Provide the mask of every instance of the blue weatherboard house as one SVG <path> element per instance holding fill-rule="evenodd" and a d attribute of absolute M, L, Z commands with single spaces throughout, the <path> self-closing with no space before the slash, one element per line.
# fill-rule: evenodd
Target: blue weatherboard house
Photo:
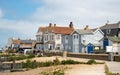
<path fill-rule="evenodd" d="M 74 30 L 71 34 L 71 41 L 72 39 L 71 43 L 71 47 L 70 45 L 71 49 L 72 50 L 68 50 L 71 52 L 76 53 L 93 53 L 95 49 L 96 50 L 100 50 L 101 46 L 100 42 L 98 41 L 104 37 L 104 33 L 98 28 L 94 29 L 89 29 L 89 27 L 87 26 L 83 29 L 85 30 L 78 29 Z"/>

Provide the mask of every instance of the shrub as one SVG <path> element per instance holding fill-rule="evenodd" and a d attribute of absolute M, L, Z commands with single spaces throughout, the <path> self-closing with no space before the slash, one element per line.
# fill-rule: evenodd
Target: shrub
<path fill-rule="evenodd" d="M 11 61 L 16 60 L 16 57 L 14 56 L 8 56 L 8 60 Z"/>
<path fill-rule="evenodd" d="M 61 64 L 65 65 L 66 64 L 79 64 L 80 62 L 69 59 L 70 60 L 63 60 L 62 59 Z"/>
<path fill-rule="evenodd" d="M 26 57 L 29 58 L 34 58 L 36 56 L 34 54 L 30 54 Z"/>
<path fill-rule="evenodd" d="M 31 69 L 36 68 L 38 67 L 38 63 L 34 60 L 35 61 L 32 61 L 28 59 L 27 60 L 26 62 L 22 62 L 23 66 L 23 68 L 33 68 Z"/>
<path fill-rule="evenodd" d="M 48 62 L 45 62 L 44 61 L 43 66 L 46 67 L 53 65 L 53 62 L 51 61 L 46 61 Z"/>
<path fill-rule="evenodd" d="M 59 58 L 58 60 L 57 56 L 55 60 L 53 60 L 54 65 L 59 65 L 60 63 Z"/>
<path fill-rule="evenodd" d="M 96 61 L 93 59 L 89 59 L 91 60 L 88 60 L 86 64 L 96 64 Z"/>

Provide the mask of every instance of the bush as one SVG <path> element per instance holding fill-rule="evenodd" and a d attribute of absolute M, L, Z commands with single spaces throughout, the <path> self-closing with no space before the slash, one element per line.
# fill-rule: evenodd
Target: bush
<path fill-rule="evenodd" d="M 30 54 L 26 57 L 29 58 L 34 58 L 36 56 L 34 54 Z"/>
<path fill-rule="evenodd" d="M 54 65 L 59 65 L 60 63 L 59 58 L 58 60 L 57 56 L 55 60 L 53 60 Z"/>
<path fill-rule="evenodd" d="M 69 59 L 70 60 L 63 60 L 62 59 L 61 64 L 65 65 L 66 64 L 79 64 L 80 62 Z"/>
<path fill-rule="evenodd" d="M 48 62 L 45 62 L 44 61 L 43 66 L 46 67 L 53 65 L 53 62 L 51 61 L 46 61 Z"/>
<path fill-rule="evenodd" d="M 93 59 L 89 59 L 91 60 L 88 60 L 86 64 L 96 64 L 96 61 Z"/>
<path fill-rule="evenodd" d="M 33 69 L 38 67 L 38 63 L 34 60 L 35 61 L 32 61 L 28 59 L 27 60 L 26 62 L 22 62 L 23 66 L 23 68 L 32 68 Z"/>

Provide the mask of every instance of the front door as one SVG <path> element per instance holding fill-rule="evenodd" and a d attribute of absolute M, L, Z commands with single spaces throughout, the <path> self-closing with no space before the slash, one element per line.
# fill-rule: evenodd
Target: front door
<path fill-rule="evenodd" d="M 103 49 L 106 50 L 106 45 L 107 47 L 109 43 L 108 39 L 104 39 L 103 44 Z"/>
<path fill-rule="evenodd" d="M 93 50 L 94 48 L 92 44 L 89 44 L 87 45 L 88 53 L 93 53 Z"/>

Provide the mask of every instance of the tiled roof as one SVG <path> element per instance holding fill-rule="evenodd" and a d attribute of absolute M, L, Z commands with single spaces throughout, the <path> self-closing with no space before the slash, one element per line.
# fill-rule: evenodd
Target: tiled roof
<path fill-rule="evenodd" d="M 107 24 L 99 28 L 102 29 L 111 29 L 116 28 L 120 28 L 119 26 L 120 22 L 112 24 Z"/>
<path fill-rule="evenodd" d="M 54 27 L 53 29 L 54 33 L 59 34 L 71 34 L 72 33 L 74 29 L 73 28 L 65 27 Z"/>
<path fill-rule="evenodd" d="M 55 34 L 69 34 L 73 32 L 74 28 L 66 27 L 53 26 L 50 27 L 50 26 L 46 27 L 40 27 L 38 30 L 38 32 L 42 32 L 45 33 L 46 31 L 51 32 L 53 31 Z"/>
<path fill-rule="evenodd" d="M 12 43 L 15 44 L 20 44 L 20 40 L 18 39 L 19 40 L 14 40 L 13 38 Z"/>

